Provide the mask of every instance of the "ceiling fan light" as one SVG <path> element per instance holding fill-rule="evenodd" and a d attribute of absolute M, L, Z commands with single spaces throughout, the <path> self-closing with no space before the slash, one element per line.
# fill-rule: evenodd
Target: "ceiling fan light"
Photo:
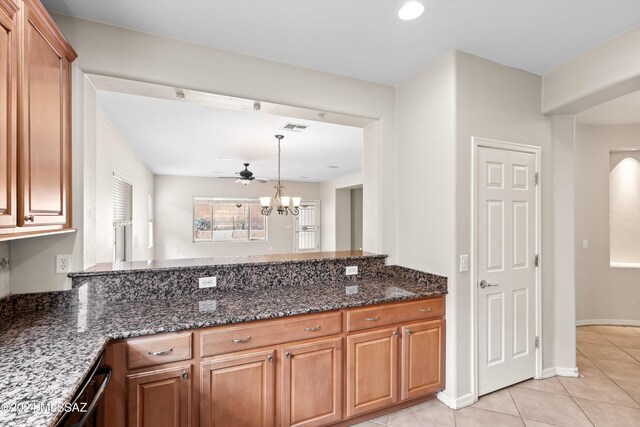
<path fill-rule="evenodd" d="M 271 197 L 261 197 L 259 198 L 261 207 L 268 208 L 270 205 L 271 201 Z"/>
<path fill-rule="evenodd" d="M 251 183 L 251 180 L 245 179 L 240 179 L 239 181 L 241 184 L 246 186 L 247 185 Z"/>

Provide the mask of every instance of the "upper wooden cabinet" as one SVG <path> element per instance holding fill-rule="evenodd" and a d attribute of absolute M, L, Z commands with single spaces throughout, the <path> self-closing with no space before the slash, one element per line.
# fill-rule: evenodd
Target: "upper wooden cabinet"
<path fill-rule="evenodd" d="M 9 0 L 0 0 L 0 75 L 2 79 L 0 86 L 0 120 L 3 132 L 0 138 L 0 161 L 3 173 L 0 179 L 0 240 L 71 229 L 71 114 L 70 65 L 77 55 L 65 40 L 40 2 L 36 0 L 24 0 L 17 2 L 17 6 Z"/>
<path fill-rule="evenodd" d="M 0 236 L 11 231 L 16 226 L 17 216 L 16 183 L 17 149 L 17 72 L 18 56 L 17 15 L 17 6 L 10 0 L 0 0 Z"/>

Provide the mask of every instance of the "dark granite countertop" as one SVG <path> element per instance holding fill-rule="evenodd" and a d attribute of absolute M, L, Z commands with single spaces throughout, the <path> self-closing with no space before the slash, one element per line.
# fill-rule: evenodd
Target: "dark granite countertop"
<path fill-rule="evenodd" d="M 0 426 L 41 426 L 52 425 L 58 417 L 56 413 L 32 408 L 16 412 L 15 404 L 24 402 L 58 404 L 68 402 L 109 340 L 194 328 L 280 317 L 446 294 L 446 278 L 429 282 L 415 280 L 402 273 L 371 279 L 355 280 L 326 284 L 309 284 L 292 287 L 285 286 L 246 290 L 238 289 L 220 290 L 203 300 L 191 296 L 162 300 L 76 303 L 37 311 L 26 312 L 0 323 L 0 405 L 9 405 L 9 409 L 0 406 Z"/>

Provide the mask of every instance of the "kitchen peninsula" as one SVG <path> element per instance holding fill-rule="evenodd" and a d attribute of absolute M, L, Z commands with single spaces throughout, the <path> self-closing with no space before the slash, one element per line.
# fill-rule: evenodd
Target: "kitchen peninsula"
<path fill-rule="evenodd" d="M 0 394 L 3 402 L 68 402 L 90 369 L 106 348 L 105 361 L 113 367 L 113 373 L 99 417 L 104 425 L 156 425 L 157 419 L 175 419 L 175 425 L 228 425 L 232 417 L 244 425 L 328 425 L 376 412 L 415 399 L 431 397 L 444 387 L 444 301 L 446 278 L 385 264 L 385 256 L 358 252 L 336 252 L 299 255 L 238 258 L 225 257 L 201 261 L 180 261 L 181 266 L 153 263 L 106 269 L 97 267 L 72 275 L 73 289 L 63 292 L 11 296 L 0 301 L 0 374 L 3 378 Z M 54 425 L 58 414 L 45 411 L 23 412 L 0 412 L 1 425 Z M 199 289 L 197 278 L 205 274 L 218 277 L 216 288 Z M 345 267 L 358 266 L 357 275 L 345 276 Z"/>

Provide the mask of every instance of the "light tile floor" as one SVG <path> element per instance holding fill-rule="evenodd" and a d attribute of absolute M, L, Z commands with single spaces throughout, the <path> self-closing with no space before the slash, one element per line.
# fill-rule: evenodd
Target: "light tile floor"
<path fill-rule="evenodd" d="M 498 427 L 522 426 L 531 427 L 554 426 L 640 427 L 640 327 L 606 326 L 584 326 L 577 328 L 577 362 L 580 374 L 580 378 L 554 377 L 544 380 L 529 380 L 481 397 L 475 405 L 454 411 L 436 399 L 357 425 L 361 427 L 412 427 L 417 426 L 452 427 Z"/>

